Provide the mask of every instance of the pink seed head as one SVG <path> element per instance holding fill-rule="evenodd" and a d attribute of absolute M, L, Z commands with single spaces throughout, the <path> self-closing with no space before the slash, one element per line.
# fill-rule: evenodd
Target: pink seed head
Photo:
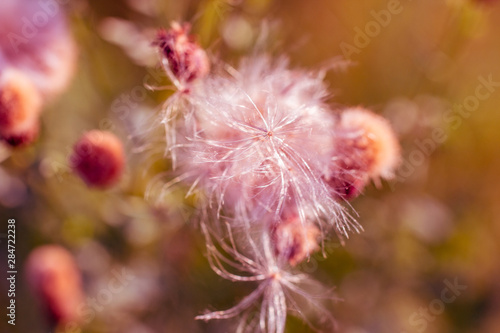
<path fill-rule="evenodd" d="M 46 312 L 48 318 L 52 324 L 62 324 L 72 322 L 77 323 L 81 321 L 79 308 L 84 301 L 80 274 L 73 257 L 67 250 L 57 245 L 46 245 L 37 248 L 31 252 L 26 262 L 25 269 L 25 273 L 29 284 L 33 293 L 38 299 L 41 306 Z"/>
<path fill-rule="evenodd" d="M 153 45 L 158 47 L 162 55 L 167 62 L 169 70 L 174 79 L 178 80 L 181 85 L 183 86 L 195 80 L 203 77 L 207 75 L 210 69 L 210 63 L 206 53 L 195 40 L 194 36 L 188 34 L 191 28 L 189 23 L 180 24 L 173 22 L 170 30 L 159 30 Z"/>
<path fill-rule="evenodd" d="M 188 124 L 181 124 L 177 129 L 176 146 L 170 148 L 177 154 L 177 161 L 186 171 L 199 177 L 198 183 L 230 213 L 245 207 L 251 220 L 258 221 L 268 220 L 258 215 L 271 212 L 278 218 L 286 201 L 302 206 L 298 210 L 303 210 L 313 201 L 321 212 L 331 211 L 334 216 L 340 208 L 327 192 L 320 175 L 333 154 L 332 142 L 334 137 L 335 118 L 323 101 L 326 91 L 322 78 L 316 74 L 301 70 L 288 69 L 288 63 L 285 58 L 274 62 L 267 56 L 244 59 L 234 76 L 211 74 L 193 90 L 187 100 L 189 113 Z"/>
<path fill-rule="evenodd" d="M 89 187 L 106 188 L 112 186 L 118 182 L 123 172 L 125 159 L 122 142 L 113 134 L 109 132 L 96 130 L 92 130 L 83 135 L 74 146 L 73 153 L 70 158 L 70 164 L 73 169 L 85 182 Z"/>

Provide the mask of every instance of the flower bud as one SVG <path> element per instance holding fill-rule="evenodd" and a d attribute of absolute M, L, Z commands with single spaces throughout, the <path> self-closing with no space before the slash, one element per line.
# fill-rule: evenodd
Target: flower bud
<path fill-rule="evenodd" d="M 360 108 L 353 108 L 343 112 L 340 126 L 347 131 L 350 131 L 352 135 L 349 140 L 353 150 L 352 153 L 360 159 L 359 165 L 365 164 L 360 167 L 366 170 L 370 178 L 376 178 L 380 177 L 388 179 L 393 177 L 394 172 L 400 161 L 400 148 L 395 133 L 386 119 L 370 111 Z"/>
<path fill-rule="evenodd" d="M 124 167 L 124 154 L 122 142 L 116 136 L 110 132 L 96 130 L 92 130 L 83 135 L 74 146 L 73 153 L 70 158 L 70 164 L 73 169 L 85 182 L 90 187 L 106 188 L 116 184 L 122 175 Z"/>
<path fill-rule="evenodd" d="M 18 146 L 28 144 L 35 140 L 38 134 L 39 126 L 39 119 L 42 103 L 40 95 L 38 91 L 27 76 L 18 70 L 11 69 L 7 69 L 0 75 L 0 137 L 11 146 Z"/>
<path fill-rule="evenodd" d="M 319 249 L 318 240 L 320 233 L 319 229 L 314 224 L 302 224 L 298 217 L 282 221 L 277 225 L 273 231 L 275 251 L 278 257 L 285 258 L 291 266 L 295 266 L 310 256 L 310 254 L 318 250 Z"/>
<path fill-rule="evenodd" d="M 382 117 L 362 108 L 352 108 L 344 111 L 337 126 L 337 135 L 335 141 L 335 155 L 332 159 L 328 177 L 325 177 L 327 182 L 337 195 L 347 200 L 355 197 L 360 194 L 364 187 L 370 179 L 378 180 L 380 178 L 390 179 L 399 163 L 400 159 L 400 148 L 394 132 L 387 121 Z"/>
<path fill-rule="evenodd" d="M 210 67 L 209 60 L 205 51 L 203 50 L 189 33 L 191 26 L 187 23 L 181 24 L 173 22 L 170 30 L 159 30 L 156 39 L 152 44 L 159 48 L 163 56 L 167 60 L 168 68 L 175 79 L 182 85 L 189 83 L 208 74 Z"/>
<path fill-rule="evenodd" d="M 67 250 L 57 245 L 46 245 L 37 248 L 31 252 L 26 262 L 25 271 L 28 282 L 32 290 L 49 319 L 52 325 L 63 325 L 70 322 L 78 323 L 81 319 L 78 310 L 84 301 L 80 274 L 72 256 Z"/>

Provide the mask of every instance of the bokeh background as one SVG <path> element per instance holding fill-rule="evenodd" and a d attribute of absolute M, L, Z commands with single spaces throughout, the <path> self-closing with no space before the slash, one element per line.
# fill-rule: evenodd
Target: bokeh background
<path fill-rule="evenodd" d="M 6 233 L 8 217 L 17 219 L 17 241 L 18 281 L 16 326 L 7 325 L 4 314 L 0 323 L 0 332 L 49 332 L 49 327 L 22 277 L 23 263 L 30 250 L 40 245 L 58 243 L 73 252 L 83 276 L 86 295 L 95 298 L 117 274 L 125 274 L 124 288 L 98 307 L 82 332 L 235 332 L 230 322 L 202 323 L 193 318 L 204 310 L 228 308 L 252 289 L 252 285 L 229 283 L 212 272 L 205 258 L 204 242 L 193 220 L 195 201 L 183 198 L 182 192 L 161 196 L 161 186 L 168 177 L 169 161 L 164 158 L 161 133 L 149 126 L 170 91 L 145 89 L 145 85 L 162 86 L 170 83 L 156 67 L 157 59 L 149 44 L 156 28 L 167 27 L 172 20 L 190 20 L 200 42 L 212 55 L 232 64 L 258 49 L 277 55 L 287 54 L 294 66 L 317 69 L 334 64 L 326 79 L 332 91 L 331 104 L 340 108 L 344 105 L 363 105 L 387 117 L 396 128 L 403 150 L 404 161 L 395 181 L 371 187 L 351 204 L 366 232 L 354 235 L 341 247 L 333 236 L 327 245 L 328 257 L 315 256 L 301 268 L 328 286 L 336 286 L 337 301 L 331 307 L 341 333 L 500 333 L 500 153 L 500 83 L 491 87 L 490 95 L 474 105 L 476 90 L 484 81 L 500 82 L 500 1 L 460 0 L 354 0 L 191 0 L 75 0 L 59 5 L 67 12 L 79 50 L 78 69 L 72 84 L 60 98 L 46 107 L 40 140 L 30 147 L 12 151 L 3 146 L 0 168 L 0 210 L 1 232 Z M 127 153 L 127 172 L 118 186 L 106 191 L 89 190 L 69 169 L 67 159 L 73 144 L 84 131 L 97 128 L 111 130 L 124 140 Z M 379 24 L 360 45 L 358 33 L 376 22 L 373 13 L 398 8 L 385 26 Z M 464 285 L 452 303 L 439 302 L 448 283 Z M 286 332 L 313 332 L 303 322 L 290 316 Z M 6 270 L 6 238 L 1 238 L 1 277 Z M 356 47 L 348 63 L 340 60 L 347 44 Z M 7 305 L 6 278 L 0 279 L 2 308 Z M 471 111 L 459 113 L 464 102 Z"/>

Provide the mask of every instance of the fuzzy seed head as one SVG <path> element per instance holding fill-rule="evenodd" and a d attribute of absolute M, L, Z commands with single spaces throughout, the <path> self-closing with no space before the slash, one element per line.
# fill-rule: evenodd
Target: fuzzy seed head
<path fill-rule="evenodd" d="M 195 317 L 201 320 L 241 317 L 237 332 L 265 332 L 284 333 L 288 310 L 304 317 L 297 299 L 303 300 L 306 306 L 315 308 L 333 330 L 334 320 L 318 299 L 332 297 L 321 287 L 320 294 L 310 292 L 308 287 L 319 288 L 305 276 L 290 269 L 309 257 L 325 239 L 325 232 L 333 230 L 341 239 L 363 228 L 345 211 L 340 199 L 349 199 L 359 194 L 370 178 L 390 177 L 399 160 L 399 148 L 392 130 L 386 121 L 368 111 L 358 108 L 348 110 L 341 115 L 335 115 L 325 102 L 328 92 L 323 82 L 324 71 L 312 72 L 289 68 L 285 57 L 275 61 L 264 55 L 246 58 L 235 68 L 223 65 L 210 71 L 203 65 L 206 56 L 188 34 L 189 25 L 173 24 L 171 30 L 159 32 L 155 44 L 162 53 L 165 69 L 178 89 L 164 104 L 160 122 L 165 125 L 167 150 L 171 157 L 176 177 L 162 188 L 166 190 L 180 182 L 190 185 L 187 195 L 196 189 L 201 190 L 201 226 L 205 236 L 209 262 L 215 273 L 231 281 L 258 283 L 256 289 L 230 309 L 208 313 Z M 257 313 L 252 312 L 258 302 L 262 305 Z M 195 84 L 185 85 L 201 77 Z"/>
<path fill-rule="evenodd" d="M 85 182 L 89 187 L 106 188 L 116 184 L 119 180 L 123 172 L 125 160 L 122 142 L 113 134 L 109 132 L 96 130 L 92 130 L 84 134 L 73 147 L 73 153 L 70 158 L 70 164 L 73 169 Z"/>
<path fill-rule="evenodd" d="M 26 262 L 25 273 L 29 284 L 33 292 L 38 299 L 41 306 L 46 312 L 49 320 L 52 324 L 62 324 L 70 322 L 78 323 L 80 319 L 79 309 L 84 300 L 83 295 L 80 274 L 74 260 L 73 256 L 65 249 L 56 245 L 46 245 L 37 248 L 31 252 Z"/>
<path fill-rule="evenodd" d="M 328 192 L 327 187 L 321 177 L 334 152 L 331 143 L 334 139 L 335 118 L 323 102 L 327 92 L 320 75 L 300 70 L 290 70 L 285 59 L 273 63 L 267 56 L 244 60 L 238 69 L 238 74 L 233 76 L 221 75 L 211 75 L 204 79 L 203 84 L 193 89 L 188 97 L 189 114 L 185 123 L 177 129 L 177 145 L 170 148 L 176 153 L 180 165 L 183 160 L 185 171 L 196 175 L 197 181 L 226 213 L 232 214 L 236 220 L 260 221 L 266 224 L 279 220 L 285 206 L 297 211 L 302 221 L 312 212 L 312 216 L 328 215 L 328 219 L 339 216 L 341 207 Z"/>

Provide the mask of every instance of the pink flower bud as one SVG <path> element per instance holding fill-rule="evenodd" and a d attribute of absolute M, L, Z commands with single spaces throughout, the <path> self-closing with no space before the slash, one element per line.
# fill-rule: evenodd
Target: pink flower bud
<path fill-rule="evenodd" d="M 359 195 L 370 178 L 376 180 L 380 178 L 391 178 L 400 160 L 399 145 L 394 132 L 386 120 L 370 111 L 360 108 L 352 108 L 344 111 L 337 126 L 337 135 L 335 141 L 335 155 L 332 159 L 329 176 L 325 177 L 327 182 L 337 195 L 345 199 L 351 199 Z"/>
<path fill-rule="evenodd" d="M 73 169 L 85 182 L 88 186 L 93 187 L 104 188 L 109 187 L 117 183 L 123 172 L 125 159 L 122 142 L 112 133 L 98 130 L 93 130 L 84 134 L 75 145 L 73 149 L 73 153 L 70 158 L 70 164 Z"/>
<path fill-rule="evenodd" d="M 358 137 L 353 140 L 354 148 L 359 151 L 359 158 L 363 160 L 366 169 L 370 178 L 376 178 L 380 177 L 388 179 L 393 177 L 395 171 L 400 161 L 400 148 L 395 133 L 386 119 L 368 110 L 360 108 L 353 108 L 345 111 L 342 115 L 340 126 L 344 129 L 353 133 L 357 132 Z"/>
<path fill-rule="evenodd" d="M 159 30 L 156 39 L 153 44 L 159 48 L 168 65 L 169 70 L 174 79 L 178 80 L 181 86 L 185 85 L 208 74 L 210 67 L 210 63 L 205 51 L 197 43 L 192 35 L 188 35 L 191 27 L 188 23 L 181 24 L 173 22 L 170 30 Z"/>
<path fill-rule="evenodd" d="M 40 94 L 27 76 L 18 70 L 8 69 L 3 72 L 0 77 L 0 137 L 11 146 L 18 146 L 28 144 L 35 140 L 38 134 L 39 126 L 39 116 L 42 104 Z"/>
<path fill-rule="evenodd" d="M 24 127 L 20 127 L 15 130 L 1 137 L 9 146 L 17 148 L 18 147 L 23 147 L 32 143 L 37 139 L 39 134 L 40 128 L 40 124 L 38 120 L 28 123 L 26 123 Z"/>
<path fill-rule="evenodd" d="M 57 245 L 46 245 L 37 248 L 31 252 L 26 262 L 25 271 L 28 282 L 32 290 L 46 314 L 51 323 L 55 325 L 63 325 L 70 322 L 78 323 L 80 320 L 78 309 L 84 302 L 80 274 L 72 256 L 67 250 Z"/>

